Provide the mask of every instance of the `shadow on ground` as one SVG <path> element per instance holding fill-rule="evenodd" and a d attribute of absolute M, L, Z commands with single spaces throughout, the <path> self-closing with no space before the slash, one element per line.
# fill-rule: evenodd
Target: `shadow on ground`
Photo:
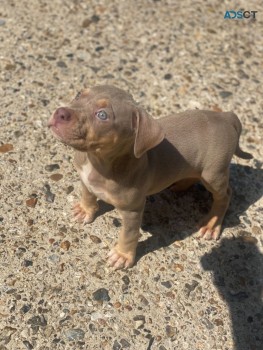
<path fill-rule="evenodd" d="M 200 184 L 196 184 L 186 192 L 176 193 L 168 189 L 147 198 L 142 226 L 142 229 L 152 234 L 144 241 L 139 243 L 137 250 L 137 262 L 142 257 L 148 253 L 170 245 L 177 240 L 181 240 L 197 231 L 197 222 L 210 210 L 212 203 L 212 198 L 210 193 Z M 233 190 L 233 194 L 230 205 L 223 224 L 223 229 L 236 226 L 240 223 L 240 216 L 246 216 L 246 210 L 263 195 L 263 170 L 247 166 L 243 166 L 236 164 L 231 164 L 230 171 L 230 183 Z"/>
<path fill-rule="evenodd" d="M 247 241 L 241 238 L 222 239 L 219 246 L 213 248 L 211 253 L 205 254 L 201 260 L 202 265 L 205 270 L 213 271 L 214 283 L 223 299 L 228 305 L 232 322 L 233 335 L 236 350 L 263 350 L 263 308 L 262 298 L 263 284 L 263 256 L 259 251 L 253 241 Z"/>
<path fill-rule="evenodd" d="M 223 299 L 228 305 L 232 322 L 233 335 L 236 350 L 263 350 L 263 304 L 261 299 L 263 280 L 263 256 L 259 251 L 252 236 L 227 239 L 223 238 L 218 245 L 209 253 L 204 255 L 201 260 L 203 268 L 212 272 L 214 277 L 214 283 Z M 139 243 L 137 251 L 137 262 L 148 253 L 170 245 L 177 240 L 182 240 L 196 231 L 196 224 L 200 218 L 208 212 L 212 203 L 211 195 L 202 185 L 197 184 L 186 192 L 176 193 L 168 189 L 147 198 L 142 226 L 144 230 L 152 235 L 144 241 Z M 245 211 L 263 195 L 263 170 L 235 164 L 231 164 L 231 177 L 230 181 L 233 192 L 231 203 L 224 222 L 224 228 L 232 227 L 240 224 L 240 216 L 246 216 Z M 99 215 L 111 210 L 113 207 L 102 202 Z M 114 225 L 120 227 L 121 223 L 114 217 Z"/>

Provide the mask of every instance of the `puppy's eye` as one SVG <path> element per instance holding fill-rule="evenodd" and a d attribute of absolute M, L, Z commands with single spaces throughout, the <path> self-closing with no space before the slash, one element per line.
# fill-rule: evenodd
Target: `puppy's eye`
<path fill-rule="evenodd" d="M 96 114 L 96 115 L 100 120 L 104 120 L 103 121 L 108 119 L 108 115 L 107 115 L 106 111 L 102 110 L 100 112 L 99 110 Z"/>

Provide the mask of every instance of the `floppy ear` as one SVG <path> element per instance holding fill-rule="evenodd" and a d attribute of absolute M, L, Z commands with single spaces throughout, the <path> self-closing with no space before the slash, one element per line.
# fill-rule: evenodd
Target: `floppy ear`
<path fill-rule="evenodd" d="M 156 146 L 164 139 L 165 135 L 159 123 L 155 120 L 145 111 L 141 109 L 136 109 L 136 110 L 133 116 L 133 126 L 135 133 L 134 154 L 136 158 L 140 158 L 145 152 L 152 148 Z"/>

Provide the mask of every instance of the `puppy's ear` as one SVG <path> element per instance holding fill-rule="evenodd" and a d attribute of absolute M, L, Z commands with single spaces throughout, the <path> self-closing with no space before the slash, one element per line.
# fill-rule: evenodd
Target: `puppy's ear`
<path fill-rule="evenodd" d="M 136 109 L 133 116 L 133 128 L 135 131 L 134 154 L 136 158 L 140 158 L 145 152 L 152 148 L 156 146 L 164 139 L 165 135 L 159 123 L 155 120 L 145 111 L 141 109 Z"/>

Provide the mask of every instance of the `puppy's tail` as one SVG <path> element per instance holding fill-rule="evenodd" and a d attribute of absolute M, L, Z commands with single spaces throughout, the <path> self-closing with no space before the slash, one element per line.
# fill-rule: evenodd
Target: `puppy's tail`
<path fill-rule="evenodd" d="M 248 153 L 249 152 L 244 152 L 240 147 L 238 143 L 236 150 L 234 154 L 240 158 L 245 159 L 251 159 L 253 158 L 252 154 Z"/>
<path fill-rule="evenodd" d="M 238 140 L 235 152 L 234 154 L 240 158 L 245 159 L 252 159 L 253 157 L 251 153 L 245 152 L 241 149 L 239 145 L 239 141 L 240 135 L 242 131 L 242 125 L 239 119 L 235 113 L 231 112 L 230 111 L 230 116 L 232 124 L 234 127 L 238 135 Z"/>

